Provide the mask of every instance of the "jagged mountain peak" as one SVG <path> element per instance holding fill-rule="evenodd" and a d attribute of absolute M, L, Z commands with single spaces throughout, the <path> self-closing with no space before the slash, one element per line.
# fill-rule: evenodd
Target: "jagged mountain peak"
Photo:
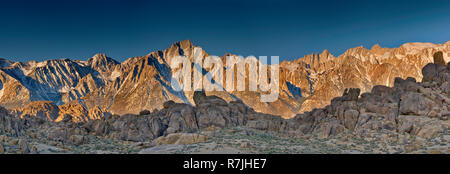
<path fill-rule="evenodd" d="M 119 62 L 111 58 L 106 56 L 106 54 L 100 53 L 98 54 L 96 54 L 91 58 L 87 60 L 87 65 L 94 69 L 95 70 L 100 72 L 101 73 L 109 72 L 113 70 L 116 66 L 120 64 Z"/>
<path fill-rule="evenodd" d="M 320 64 L 327 62 L 335 58 L 327 49 L 325 49 L 320 54 L 316 52 L 314 53 L 309 54 L 297 60 L 294 61 L 298 62 L 302 62 L 310 65 L 311 66 L 315 67 L 319 65 Z"/>
<path fill-rule="evenodd" d="M 389 48 L 381 47 L 378 43 L 374 45 L 373 45 L 371 49 L 370 50 L 371 53 L 379 55 L 384 55 L 385 53 L 390 51 L 390 49 Z"/>
<path fill-rule="evenodd" d="M 190 40 L 185 40 L 183 41 L 179 41 L 171 45 L 168 49 L 164 50 L 164 56 L 169 57 L 183 56 L 190 57 L 193 53 L 194 47 L 195 47 Z"/>
<path fill-rule="evenodd" d="M 321 54 L 319 54 L 320 61 L 327 61 L 334 58 L 336 57 L 332 54 L 326 49 L 324 49 Z"/>
<path fill-rule="evenodd" d="M 324 49 L 321 54 L 322 55 L 327 55 L 332 54 L 326 49 Z"/>
<path fill-rule="evenodd" d="M 90 65 L 95 64 L 107 64 L 111 63 L 116 64 L 120 64 L 119 62 L 107 56 L 105 55 L 107 54 L 102 53 L 98 53 L 96 54 L 91 58 L 87 60 Z"/>
<path fill-rule="evenodd" d="M 191 41 L 189 40 L 185 40 L 181 41 L 178 41 L 171 45 L 168 49 L 168 50 L 179 49 L 183 50 L 190 49 L 194 48 L 195 47 Z"/>
<path fill-rule="evenodd" d="M 364 62 L 365 61 L 374 61 L 375 57 L 374 57 L 372 52 L 363 46 L 362 45 L 357 47 L 351 48 L 347 50 L 340 56 L 338 57 L 353 57 L 360 60 Z"/>
<path fill-rule="evenodd" d="M 98 53 L 94 55 L 91 59 L 92 60 L 102 60 L 107 59 L 107 57 L 105 53 Z"/>
<path fill-rule="evenodd" d="M 192 41 L 189 39 L 185 39 L 187 40 L 180 41 L 180 43 L 183 43 L 193 45 Z"/>
<path fill-rule="evenodd" d="M 358 47 L 351 48 L 346 51 L 346 53 L 363 52 L 368 52 L 369 50 L 362 45 L 360 46 L 356 46 Z"/>
<path fill-rule="evenodd" d="M 7 67 L 14 63 L 13 61 L 7 60 L 9 59 L 0 58 L 0 67 Z"/>

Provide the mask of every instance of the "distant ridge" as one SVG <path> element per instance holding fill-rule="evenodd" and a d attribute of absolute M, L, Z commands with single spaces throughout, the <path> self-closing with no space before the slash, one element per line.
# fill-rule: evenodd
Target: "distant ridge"
<path fill-rule="evenodd" d="M 58 105 L 76 101 L 88 110 L 95 107 L 117 114 L 138 113 L 145 109 L 150 110 L 161 109 L 164 102 L 170 100 L 193 104 L 193 92 L 175 92 L 170 85 L 170 79 L 172 72 L 168 63 L 176 56 L 183 55 L 192 60 L 195 46 L 189 39 L 172 44 L 168 49 L 152 52 L 143 56 L 130 58 L 122 62 L 118 62 L 104 54 L 97 54 L 85 61 L 66 59 L 58 59 L 42 61 L 16 62 L 5 59 L 0 59 L 0 105 L 10 109 L 23 107 L 33 101 L 51 101 Z M 361 46 L 349 49 L 337 58 L 326 50 L 321 53 L 314 53 L 292 61 L 284 61 L 280 63 L 280 95 L 278 101 L 270 103 L 264 103 L 259 100 L 260 92 L 242 91 L 207 92 L 207 95 L 216 95 L 228 101 L 239 99 L 257 111 L 289 118 L 297 114 L 330 104 L 331 99 L 341 95 L 345 88 L 360 88 L 362 92 L 370 91 L 374 85 L 380 85 L 393 86 L 395 77 L 412 77 L 420 81 L 422 77 L 421 70 L 427 63 L 433 62 L 433 54 L 438 51 L 442 51 L 444 62 L 450 61 L 450 41 L 443 44 L 423 43 L 406 43 L 397 48 L 384 48 L 377 44 L 369 50 Z M 203 56 L 209 55 L 205 51 Z"/>

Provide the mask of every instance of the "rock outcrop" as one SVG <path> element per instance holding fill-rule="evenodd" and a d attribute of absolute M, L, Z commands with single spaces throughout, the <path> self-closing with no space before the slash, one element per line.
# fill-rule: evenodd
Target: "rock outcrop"
<path fill-rule="evenodd" d="M 449 118 L 450 114 L 449 110 L 450 102 L 448 90 L 446 86 L 450 72 L 449 66 L 430 63 L 423 68 L 424 74 L 424 82 L 417 82 L 412 78 L 395 78 L 394 87 L 376 86 L 369 92 L 360 94 L 360 89 L 352 88 L 344 90 L 343 95 L 332 100 L 330 105 L 300 114 L 290 119 L 283 119 L 277 116 L 257 112 L 239 100 L 228 102 L 216 96 L 208 96 L 202 91 L 196 91 L 193 96 L 195 107 L 187 104 L 170 101 L 163 103 L 164 108 L 145 115 L 139 115 L 127 114 L 120 116 L 102 112 L 100 108 L 92 109 L 88 111 L 79 104 L 65 105 L 60 106 L 58 111 L 54 104 L 43 102 L 34 102 L 48 106 L 53 106 L 53 110 L 48 107 L 42 107 L 42 111 L 30 106 L 30 111 L 21 111 L 19 115 L 14 116 L 9 114 L 7 110 L 2 109 L 2 131 L 18 135 L 22 134 L 27 127 L 38 127 L 42 130 L 47 130 L 49 138 L 77 143 L 81 143 L 83 138 L 78 136 L 90 133 L 100 136 L 107 136 L 126 141 L 150 141 L 159 137 L 180 133 L 193 133 L 203 129 L 216 128 L 228 128 L 238 126 L 244 126 L 259 130 L 279 132 L 289 136 L 301 136 L 310 134 L 325 138 L 349 131 L 358 136 L 371 136 L 380 132 L 387 132 L 393 135 L 405 133 L 425 138 L 431 138 L 448 130 L 450 125 Z M 48 113 L 58 113 L 59 118 L 52 123 L 54 117 Z"/>

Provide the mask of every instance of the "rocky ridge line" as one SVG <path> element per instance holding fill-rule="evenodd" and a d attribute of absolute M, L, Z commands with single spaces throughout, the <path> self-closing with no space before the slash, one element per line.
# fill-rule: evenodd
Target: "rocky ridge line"
<path fill-rule="evenodd" d="M 55 118 L 55 116 L 44 114 L 40 111 L 28 113 L 42 116 L 18 116 L 0 107 L 0 134 L 19 138 L 18 143 L 24 153 L 31 152 L 26 143 L 26 139 L 35 139 L 58 142 L 64 144 L 81 144 L 88 143 L 91 135 L 124 141 L 145 142 L 160 141 L 179 142 L 178 140 L 161 140 L 182 133 L 189 133 L 189 138 L 197 140 L 206 138 L 194 136 L 194 133 L 204 130 L 211 130 L 242 126 L 254 129 L 279 133 L 284 136 L 291 137 L 305 137 L 316 136 L 320 138 L 327 138 L 342 134 L 349 134 L 347 136 L 366 137 L 381 141 L 397 142 L 404 135 L 426 138 L 433 138 L 441 134 L 446 134 L 450 126 L 449 114 L 450 94 L 450 64 L 443 64 L 437 55 L 435 63 L 426 64 L 422 71 L 423 79 L 421 83 L 412 78 L 396 78 L 393 87 L 375 86 L 371 92 L 360 94 L 360 89 L 354 88 L 346 89 L 341 97 L 334 98 L 326 107 L 297 115 L 291 119 L 283 119 L 277 116 L 256 112 L 241 101 L 234 101 L 228 102 L 216 96 L 207 96 L 204 92 L 198 91 L 194 93 L 193 98 L 195 107 L 188 104 L 169 101 L 165 102 L 163 109 L 150 112 L 141 112 L 145 115 L 126 114 L 121 116 L 105 113 L 100 117 L 77 122 L 77 118 L 69 114 L 63 114 L 57 123 L 47 118 Z"/>
<path fill-rule="evenodd" d="M 178 69 L 171 69 L 169 64 L 175 56 L 186 56 L 188 60 L 193 60 L 194 48 L 201 48 L 195 45 L 189 39 L 174 44 L 164 50 L 152 52 L 146 55 L 127 59 L 123 62 L 119 62 L 102 54 L 97 54 L 85 61 L 66 59 L 59 59 L 43 61 L 15 62 L 0 58 L 0 105 L 8 109 L 22 108 L 36 101 L 51 101 L 58 106 L 69 103 L 77 103 L 81 105 L 87 110 L 96 107 L 108 112 L 121 115 L 128 113 L 137 114 L 143 110 L 162 110 L 164 102 L 171 100 L 180 103 L 194 104 L 192 91 L 176 92 L 170 87 L 171 75 Z M 422 81 L 421 69 L 427 64 L 433 62 L 433 54 L 440 52 L 444 63 L 450 61 L 450 42 L 441 44 L 423 43 L 407 43 L 397 48 L 383 48 L 378 45 L 373 46 L 370 50 L 363 47 L 351 48 L 337 58 L 325 50 L 320 54 L 316 53 L 290 61 L 284 61 L 280 63 L 280 86 L 279 97 L 277 101 L 268 103 L 259 101 L 262 91 L 215 91 L 205 93 L 209 95 L 215 95 L 229 102 L 238 99 L 258 112 L 276 115 L 286 118 L 292 118 L 297 114 L 324 107 L 329 104 L 333 98 L 341 95 L 346 88 L 360 88 L 362 92 L 368 92 L 376 85 L 394 86 L 394 77 L 413 77 L 418 81 Z M 202 50 L 204 61 L 208 54 Z M 205 68 L 206 72 L 210 72 L 212 68 Z M 248 78 L 244 81 L 256 80 Z M 245 73 L 235 73 L 241 76 Z M 229 56 L 238 56 L 230 54 L 225 54 Z M 223 55 L 222 60 L 226 62 Z"/>

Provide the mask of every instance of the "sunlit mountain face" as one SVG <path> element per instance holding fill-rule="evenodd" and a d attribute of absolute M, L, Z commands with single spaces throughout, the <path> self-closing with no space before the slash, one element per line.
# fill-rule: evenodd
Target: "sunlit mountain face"
<path fill-rule="evenodd" d="M 195 46 L 189 39 L 174 44 L 165 50 L 152 52 L 144 56 L 129 58 L 121 63 L 103 54 L 98 54 L 85 61 L 70 59 L 58 59 L 42 61 L 16 62 L 4 59 L 0 68 L 2 87 L 0 94 L 0 104 L 9 109 L 21 108 L 33 101 L 50 101 L 57 105 L 61 105 L 69 103 L 78 103 L 88 110 L 95 107 L 115 114 L 138 113 L 143 110 L 163 109 L 163 102 L 171 100 L 194 105 L 193 96 L 194 89 L 178 91 L 174 89 L 171 83 L 173 74 L 182 72 L 182 69 L 172 69 L 170 63 L 175 57 L 182 56 L 192 62 L 191 68 L 195 70 L 194 59 L 194 49 L 201 47 Z M 412 77 L 420 81 L 422 77 L 421 70 L 427 63 L 433 62 L 433 54 L 437 51 L 444 51 L 443 57 L 445 61 L 449 60 L 450 41 L 444 44 L 422 43 L 406 43 L 397 48 L 383 48 L 377 44 L 369 49 L 358 47 L 349 49 L 343 54 L 337 57 L 325 50 L 320 53 L 315 53 L 290 61 L 283 61 L 278 64 L 279 78 L 278 98 L 272 102 L 261 102 L 262 90 L 253 91 L 249 90 L 249 84 L 256 80 L 249 77 L 248 63 L 245 72 L 236 73 L 247 82 L 244 91 L 233 90 L 226 91 L 226 78 L 222 78 L 222 90 L 207 91 L 207 95 L 216 95 L 228 101 L 241 100 L 259 112 L 276 115 L 286 118 L 290 118 L 300 113 L 328 105 L 333 98 L 341 95 L 346 88 L 360 88 L 362 92 L 368 92 L 376 85 L 393 86 L 395 77 Z M 212 68 L 202 69 L 202 76 L 204 80 L 215 81 L 219 80 L 217 76 L 208 77 L 211 73 Z M 226 57 L 238 56 L 231 53 L 221 57 L 224 66 L 221 77 L 226 77 Z M 201 63 L 205 61 L 209 56 L 206 50 L 202 51 Z"/>
<path fill-rule="evenodd" d="M 241 0 L 125 1 L 121 0 L 59 1 L 52 0 L 30 1 L 0 1 L 0 154 L 41 154 L 64 153 L 122 154 L 221 153 L 226 154 L 323 153 L 379 153 L 383 154 L 406 153 L 450 153 L 450 63 L 450 1 L 388 0 L 369 1 L 353 0 L 339 1 Z M 161 158 L 155 161 L 178 166 L 182 161 L 167 162 Z M 271 164 L 285 164 L 282 160 L 275 163 L 267 157 Z M 247 166 L 244 155 L 241 165 Z"/>

